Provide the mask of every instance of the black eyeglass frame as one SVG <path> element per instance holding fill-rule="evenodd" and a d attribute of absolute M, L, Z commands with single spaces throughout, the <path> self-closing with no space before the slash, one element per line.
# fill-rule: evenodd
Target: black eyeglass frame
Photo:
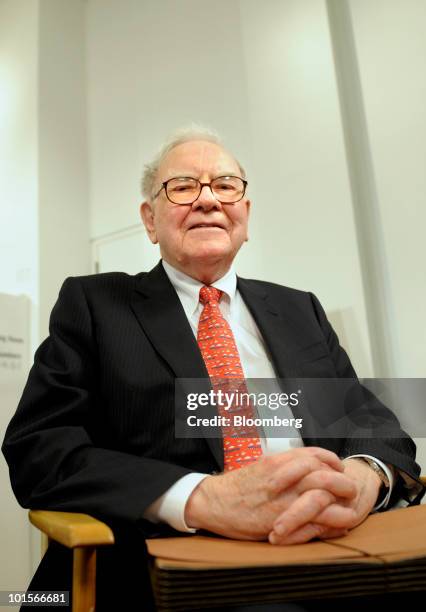
<path fill-rule="evenodd" d="M 174 204 L 181 206 L 188 206 L 193 204 L 199 197 L 201 193 L 204 186 L 209 186 L 213 196 L 216 200 L 222 204 L 234 204 L 240 201 L 244 197 L 248 183 L 248 181 L 240 177 L 231 175 L 226 175 L 222 176 L 216 177 L 213 180 L 207 183 L 202 183 L 197 179 L 193 177 L 173 177 L 162 183 L 162 185 L 158 192 L 153 196 L 153 200 L 157 198 L 163 189 L 165 190 L 166 196 L 169 201 Z M 199 182 L 199 191 L 197 195 L 191 202 L 179 203 L 173 201 L 170 198 L 167 191 L 167 186 L 169 182 L 176 179 L 190 179 Z M 218 199 L 214 193 L 211 186 L 213 182 L 224 178 L 236 178 L 242 181 L 243 185 L 243 189 L 242 194 L 237 200 L 224 202 Z"/>

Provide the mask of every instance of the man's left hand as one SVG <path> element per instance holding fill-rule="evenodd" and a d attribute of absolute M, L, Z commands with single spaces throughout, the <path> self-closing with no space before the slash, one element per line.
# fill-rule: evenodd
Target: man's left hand
<path fill-rule="evenodd" d="M 318 491 L 314 489 L 306 491 L 295 500 L 274 522 L 273 529 L 269 535 L 269 541 L 273 544 L 287 545 L 306 542 L 314 538 L 326 539 L 344 535 L 351 529 L 363 522 L 376 504 L 381 484 L 380 478 L 365 461 L 355 458 L 344 460 L 344 473 L 355 481 L 357 492 L 356 496 L 347 500 L 336 498 L 323 511 L 317 503 Z"/>

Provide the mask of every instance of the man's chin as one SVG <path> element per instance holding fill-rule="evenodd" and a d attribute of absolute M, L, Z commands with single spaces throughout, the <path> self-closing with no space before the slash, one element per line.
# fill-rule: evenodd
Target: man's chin
<path fill-rule="evenodd" d="M 192 250 L 189 256 L 189 260 L 193 262 L 197 261 L 197 262 L 201 263 L 205 262 L 207 264 L 218 261 L 223 260 L 225 261 L 232 257 L 232 251 L 228 248 L 220 248 L 216 247 L 208 248 L 206 244 L 203 248 L 196 249 Z"/>
<path fill-rule="evenodd" d="M 210 239 L 206 236 L 203 240 L 194 240 L 187 243 L 185 251 L 191 260 L 204 260 L 208 261 L 213 259 L 228 258 L 233 250 L 231 242 L 228 238 L 225 239 L 216 237 L 215 239 Z"/>

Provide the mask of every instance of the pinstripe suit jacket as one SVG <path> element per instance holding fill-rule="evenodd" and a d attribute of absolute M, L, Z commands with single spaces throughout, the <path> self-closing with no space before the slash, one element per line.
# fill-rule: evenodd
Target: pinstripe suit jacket
<path fill-rule="evenodd" d="M 141 519 L 145 508 L 181 477 L 192 471 L 209 473 L 223 469 L 223 453 L 220 439 L 179 439 L 174 436 L 174 378 L 208 378 L 198 346 L 173 286 L 159 263 L 152 271 L 132 276 L 122 273 L 111 273 L 66 279 L 51 315 L 49 336 L 39 348 L 20 403 L 6 433 L 3 450 L 10 467 L 11 480 L 18 501 L 25 507 L 87 512 L 107 521 L 117 520 L 141 524 L 147 536 L 156 533 L 159 528 Z M 269 283 L 238 278 L 238 288 L 262 334 L 279 377 L 356 377 L 353 369 L 318 301 L 312 294 Z M 361 439 L 352 430 L 346 439 L 321 439 L 303 434 L 305 444 L 325 446 L 343 457 L 357 453 L 371 454 L 418 479 L 420 469 L 415 462 L 415 444 L 406 434 L 388 439 Z M 398 430 L 399 424 L 382 404 L 372 407 L 389 421 L 390 427 Z"/>

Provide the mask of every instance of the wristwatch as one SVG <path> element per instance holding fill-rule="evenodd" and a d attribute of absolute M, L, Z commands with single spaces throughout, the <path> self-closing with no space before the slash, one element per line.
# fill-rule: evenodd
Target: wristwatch
<path fill-rule="evenodd" d="M 386 473 L 378 463 L 372 459 L 367 457 L 362 457 L 363 460 L 368 463 L 370 467 L 374 470 L 379 477 L 382 483 L 382 487 L 389 489 L 390 485 L 389 479 Z"/>

